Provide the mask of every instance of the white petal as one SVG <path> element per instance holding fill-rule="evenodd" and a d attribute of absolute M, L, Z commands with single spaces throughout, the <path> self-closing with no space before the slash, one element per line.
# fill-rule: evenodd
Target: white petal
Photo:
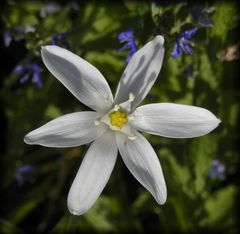
<path fill-rule="evenodd" d="M 112 171 L 116 161 L 117 155 L 117 148 L 115 139 L 113 131 L 108 131 L 94 142 L 92 144 L 86 154 L 83 160 L 79 170 L 74 180 L 68 195 L 68 207 L 70 212 L 75 215 L 80 215 L 84 213 L 91 208 L 94 203 L 100 195 L 110 177 Z"/>
<path fill-rule="evenodd" d="M 103 124 L 96 126 L 94 121 L 103 115 L 96 112 L 87 111 L 85 112 L 78 112 L 61 116 L 34 130 L 25 136 L 24 141 L 28 144 L 34 144 L 46 146 L 51 147 L 70 147 L 82 145 L 90 142 L 94 140 L 103 134 L 106 130 L 106 126 Z"/>
<path fill-rule="evenodd" d="M 46 66 L 53 75 L 79 100 L 86 105 L 99 112 L 103 112 L 107 111 L 112 107 L 113 99 L 111 91 L 105 79 L 101 73 L 92 65 L 83 59 L 71 52 L 63 48 L 56 46 L 44 46 L 41 51 L 43 61 Z"/>
<path fill-rule="evenodd" d="M 137 52 L 134 55 L 131 59 L 124 72 L 119 83 L 116 94 L 115 100 L 115 104 L 119 104 L 123 102 L 127 101 L 128 97 L 129 97 L 129 93 L 133 93 L 135 97 L 134 101 L 132 103 L 132 110 L 142 101 L 149 91 L 154 83 L 159 73 L 161 68 L 164 55 L 164 38 L 161 36 L 156 36 L 155 39 L 149 42 L 142 48 Z"/>
<path fill-rule="evenodd" d="M 138 107 L 134 113 L 135 118 L 130 124 L 138 130 L 162 136 L 174 138 L 188 138 L 201 136 L 206 134 L 216 128 L 221 121 L 214 115 L 209 111 L 203 108 L 193 106 L 177 104 L 167 103 L 162 103 L 158 104 L 151 104 Z"/>
<path fill-rule="evenodd" d="M 152 147 L 146 139 L 139 133 L 135 131 L 134 135 L 137 137 L 133 140 L 129 140 L 125 134 L 120 133 L 116 134 L 117 145 L 124 162 L 130 171 L 135 177 L 153 196 L 158 203 L 161 204 L 165 203 L 167 195 L 166 187 L 160 163 L 157 156 Z"/>

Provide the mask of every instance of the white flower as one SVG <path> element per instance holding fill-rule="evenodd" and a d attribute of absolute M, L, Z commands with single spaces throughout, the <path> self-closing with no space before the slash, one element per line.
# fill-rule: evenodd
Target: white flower
<path fill-rule="evenodd" d="M 167 195 L 165 182 L 160 164 L 157 156 L 149 142 L 137 131 L 143 131 L 157 135 L 175 138 L 190 138 L 204 135 L 216 128 L 220 121 L 211 112 L 202 108 L 184 105 L 165 103 L 144 105 L 137 108 L 138 104 L 143 100 L 154 83 L 160 71 L 164 54 L 164 37 L 158 36 L 149 42 L 134 55 L 125 70 L 120 80 L 114 100 L 110 89 L 103 75 L 93 66 L 81 58 L 67 50 L 56 46 L 46 46 L 42 48 L 41 53 L 43 61 L 51 73 L 80 101 L 94 110 L 68 114 L 55 119 L 26 135 L 24 141 L 29 144 L 36 144 L 51 147 L 73 147 L 93 142 L 87 152 L 71 187 L 68 197 L 68 208 L 72 214 L 80 215 L 90 209 L 101 193 L 107 182 L 113 169 L 119 151 L 125 164 L 138 181 L 150 192 L 159 204 L 165 203 Z"/>

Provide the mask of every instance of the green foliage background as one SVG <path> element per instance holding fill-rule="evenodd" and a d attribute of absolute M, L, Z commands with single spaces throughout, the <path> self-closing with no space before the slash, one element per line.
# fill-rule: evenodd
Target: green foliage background
<path fill-rule="evenodd" d="M 240 60 L 222 61 L 217 58 L 217 54 L 228 47 L 239 42 L 237 35 L 239 28 L 239 14 L 236 1 L 225 1 L 205 2 L 205 7 L 213 6 L 217 9 L 211 16 L 214 22 L 213 28 L 205 28 L 195 24 L 190 14 L 191 4 L 143 1 L 120 1 L 116 2 L 80 1 L 76 9 L 69 3 L 59 2 L 61 10 L 45 17 L 39 17 L 40 8 L 49 2 L 31 1 L 9 1 L 1 5 L 2 31 L 21 25 L 31 25 L 35 27 L 35 32 L 15 34 L 12 42 L 8 48 L 1 44 L 1 59 L 5 59 L 1 67 L 1 144 L 1 204 L 0 233 L 6 234 L 39 233 L 170 233 L 238 233 L 239 212 L 238 208 L 239 192 L 238 184 L 239 172 L 239 152 L 238 148 L 239 138 L 239 76 L 238 69 Z M 168 190 L 168 198 L 165 205 L 159 206 L 152 197 L 130 174 L 119 156 L 109 182 L 94 207 L 81 217 L 71 215 L 68 211 L 66 201 L 68 191 L 88 146 L 60 149 L 25 145 L 23 139 L 25 134 L 58 116 L 88 109 L 76 100 L 48 71 L 42 62 L 39 54 L 41 45 L 49 44 L 53 36 L 59 33 L 68 32 L 69 49 L 91 63 L 101 71 L 114 91 L 125 67 L 126 52 L 116 52 L 123 45 L 117 40 L 118 33 L 134 28 L 136 41 L 139 48 L 159 33 L 165 37 L 166 52 L 163 66 L 158 79 L 144 102 L 148 103 L 169 102 L 200 106 L 213 112 L 222 122 L 218 128 L 208 135 L 194 139 L 170 139 L 161 137 L 146 135 L 158 154 L 164 173 Z M 187 28 L 198 27 L 198 33 L 193 37 L 195 56 L 184 55 L 175 59 L 170 57 L 176 34 Z M 13 73 L 14 67 L 29 60 L 37 61 L 44 70 L 41 74 L 43 86 L 40 90 L 30 81 L 24 84 L 19 84 L 19 76 Z M 32 165 L 35 169 L 33 175 L 36 180 L 33 184 L 27 182 L 22 186 L 18 186 L 15 175 L 20 165 Z M 226 165 L 226 180 L 209 179 L 208 175 L 213 159 L 218 159 Z M 192 66 L 194 71 L 191 78 L 187 78 L 183 71 L 188 66 Z"/>

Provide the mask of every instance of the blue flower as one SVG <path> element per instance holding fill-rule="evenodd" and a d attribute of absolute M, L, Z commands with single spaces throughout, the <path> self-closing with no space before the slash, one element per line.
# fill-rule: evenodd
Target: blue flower
<path fill-rule="evenodd" d="M 16 66 L 14 70 L 14 73 L 19 74 L 21 76 L 20 79 L 20 83 L 22 83 L 22 84 L 28 81 L 31 76 L 32 78 L 32 79 L 35 84 L 38 88 L 41 88 L 42 86 L 42 82 L 40 74 L 42 71 L 41 67 L 36 63 L 29 62 L 29 63 L 21 65 Z"/>
<path fill-rule="evenodd" d="M 226 177 L 225 172 L 225 165 L 218 160 L 213 160 L 212 162 L 211 169 L 208 175 L 211 179 L 214 179 L 225 180 Z"/>
<path fill-rule="evenodd" d="M 197 28 L 192 28 L 192 29 L 184 31 L 176 36 L 175 44 L 172 52 L 171 57 L 175 58 L 182 55 L 184 51 L 187 54 L 193 55 L 194 52 L 190 46 L 193 46 L 194 44 L 191 40 L 190 42 L 191 37 L 197 32 Z"/>
<path fill-rule="evenodd" d="M 193 18 L 193 22 L 200 25 L 200 26 L 205 27 L 213 27 L 213 21 L 209 16 L 209 14 L 213 13 L 215 11 L 215 7 L 203 8 L 205 7 L 200 4 L 196 4 L 198 5 L 193 6 L 191 10 L 191 14 Z"/>
<path fill-rule="evenodd" d="M 15 37 L 17 36 L 18 40 L 20 38 L 19 35 L 26 34 L 31 32 L 35 32 L 36 30 L 36 28 L 32 25 L 18 25 L 13 28 L 7 28 L 3 33 L 3 38 L 4 44 L 7 48 L 9 46 L 14 38 Z"/>
<path fill-rule="evenodd" d="M 129 52 L 128 56 L 125 61 L 126 61 L 127 64 L 138 49 L 136 43 L 134 39 L 134 31 L 130 29 L 130 30 L 125 31 L 120 33 L 118 36 L 119 41 L 126 43 L 117 51 L 120 52 L 125 50 L 129 50 Z"/>
<path fill-rule="evenodd" d="M 4 45 L 7 47 L 10 45 L 13 38 L 12 39 L 12 34 L 10 30 L 8 29 L 3 32 L 3 37 Z"/>
<path fill-rule="evenodd" d="M 66 31 L 65 33 L 61 33 L 56 35 L 52 38 L 51 43 L 53 45 L 60 45 L 66 47 L 68 47 L 67 36 L 68 38 L 68 34 Z"/>
<path fill-rule="evenodd" d="M 21 186 L 27 181 L 33 184 L 35 181 L 35 179 L 32 174 L 35 170 L 35 168 L 33 166 L 29 165 L 25 165 L 18 167 L 16 171 L 16 174 L 15 174 L 18 185 Z"/>

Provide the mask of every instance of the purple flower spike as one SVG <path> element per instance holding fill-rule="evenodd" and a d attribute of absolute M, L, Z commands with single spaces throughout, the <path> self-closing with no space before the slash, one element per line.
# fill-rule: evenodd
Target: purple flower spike
<path fill-rule="evenodd" d="M 40 88 L 42 87 L 42 81 L 40 75 L 40 73 L 42 70 L 38 64 L 32 64 L 33 68 L 33 81 L 39 89 Z"/>
<path fill-rule="evenodd" d="M 226 180 L 224 179 L 226 178 L 225 171 L 225 165 L 218 160 L 213 160 L 212 162 L 211 169 L 208 176 L 212 179 Z"/>
<path fill-rule="evenodd" d="M 25 165 L 18 167 L 15 175 L 16 177 L 17 182 L 19 186 L 23 186 L 26 181 L 27 181 L 32 184 L 35 182 L 35 179 L 32 174 L 35 170 L 33 166 L 29 165 Z"/>
<path fill-rule="evenodd" d="M 125 50 L 129 50 L 129 52 L 128 56 L 125 61 L 128 63 L 137 50 L 138 49 L 136 43 L 134 39 L 134 31 L 130 29 L 130 30 L 125 31 L 120 33 L 118 36 L 119 41 L 126 43 L 117 51 L 120 52 Z"/>
<path fill-rule="evenodd" d="M 13 40 L 18 40 L 17 37 L 19 35 L 30 33 L 32 33 L 36 31 L 36 29 L 33 25 L 29 25 L 30 24 L 26 25 L 18 25 L 14 27 L 11 28 L 7 28 L 3 33 L 3 38 L 4 44 L 7 48 L 10 45 Z"/>
<path fill-rule="evenodd" d="M 186 54 L 193 55 L 194 53 L 191 47 L 192 46 L 194 46 L 194 43 L 191 41 L 190 40 L 192 36 L 196 34 L 197 30 L 197 28 L 192 28 L 192 29 L 184 31 L 176 36 L 175 44 L 173 50 L 171 57 L 175 58 L 180 56 L 185 52 Z"/>
<path fill-rule="evenodd" d="M 19 80 L 21 84 L 26 83 L 32 76 L 32 79 L 35 84 L 38 88 L 41 88 L 42 86 L 42 82 L 40 74 L 42 71 L 41 67 L 36 63 L 29 62 L 29 63 L 21 65 L 16 66 L 14 70 L 14 73 L 20 75 L 20 76 Z"/>
<path fill-rule="evenodd" d="M 134 39 L 134 31 L 132 29 L 122 32 L 118 35 L 118 39 L 122 42 L 124 42 Z"/>
<path fill-rule="evenodd" d="M 7 47 L 11 44 L 12 38 L 12 34 L 10 30 L 8 29 L 4 31 L 3 36 L 4 45 Z"/>

